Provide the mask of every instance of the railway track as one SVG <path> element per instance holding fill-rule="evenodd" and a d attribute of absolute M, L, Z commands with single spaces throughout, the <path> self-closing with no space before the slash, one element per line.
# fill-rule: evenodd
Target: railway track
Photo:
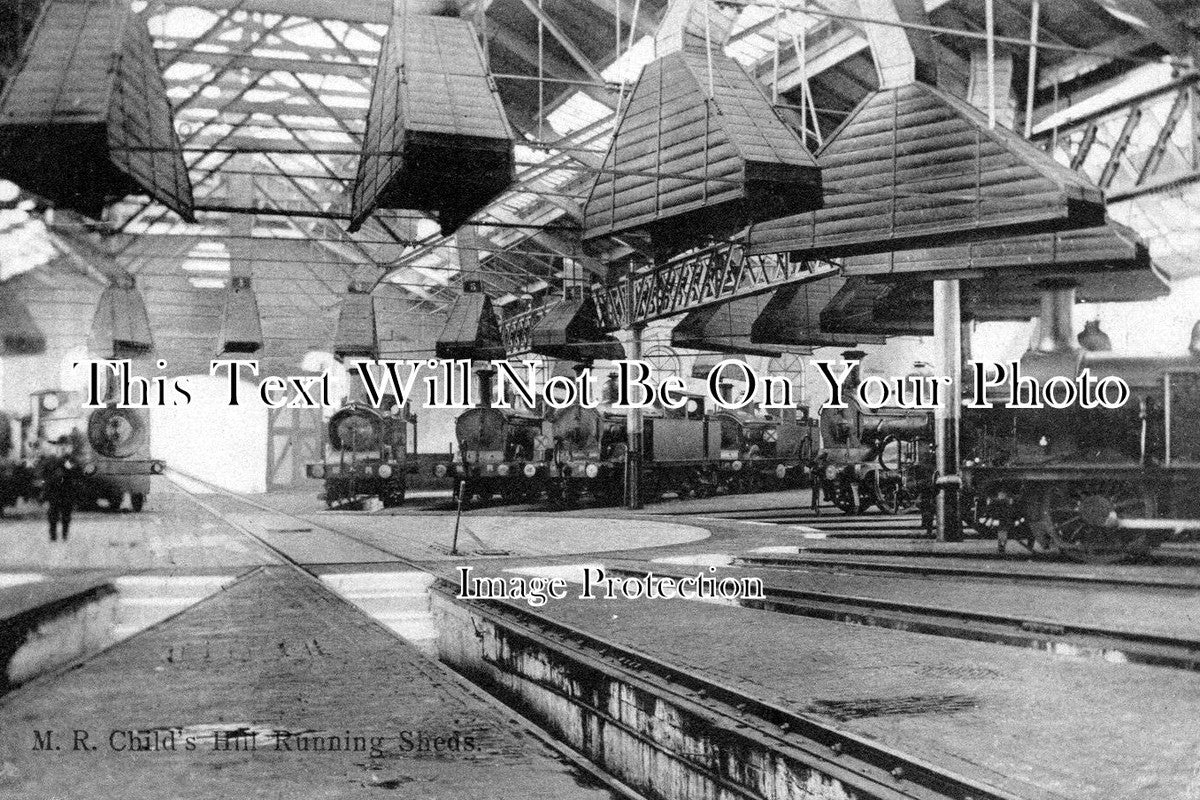
<path fill-rule="evenodd" d="M 1078 584 L 1098 588 L 1200 591 L 1200 580 L 1183 577 L 1121 577 L 1084 572 L 1053 572 L 1042 570 L 1014 571 L 941 564 L 826 557 L 799 552 L 795 555 L 741 555 L 732 559 L 735 566 L 775 569 L 783 571 L 805 571 L 817 569 L 833 572 L 884 573 L 948 579 L 978 579 L 992 581 L 1037 584 Z M 1016 562 L 1023 565 L 1031 565 L 1032 559 Z M 856 551 L 855 555 L 866 556 L 875 554 Z M 963 560 L 971 560 L 970 555 L 962 555 Z"/>
<path fill-rule="evenodd" d="M 1018 800 L 1016 796 L 812 717 L 733 689 L 693 670 L 678 667 L 635 650 L 550 619 L 527 606 L 504 600 L 463 600 L 456 597 L 457 581 L 451 576 L 336 527 L 278 509 L 185 475 L 236 501 L 277 516 L 289 517 L 377 550 L 399 565 L 435 574 L 433 590 L 445 599 L 579 663 L 653 692 L 731 734 L 752 738 L 866 796 L 887 800 Z M 189 496 L 309 579 L 319 582 L 320 578 L 301 562 L 182 487 Z M 639 797 L 625 783 L 600 770 L 567 745 L 555 740 L 553 746 L 621 795 Z M 648 746 L 682 762 L 688 769 L 704 769 L 691 754 L 667 754 L 662 743 L 650 741 L 648 732 L 627 731 L 643 738 Z M 731 796 L 758 797 L 742 786 L 728 785 Z M 545 726 L 538 726 L 541 739 L 549 735 Z M 603 714 L 605 709 L 591 708 L 590 712 Z M 706 775 L 720 784 L 720 776 Z"/>
<path fill-rule="evenodd" d="M 863 796 L 891 800 L 922 798 L 955 798 L 959 800 L 999 800 L 1016 796 L 806 715 L 744 693 L 696 671 L 676 666 L 637 650 L 548 618 L 521 604 L 506 600 L 476 600 L 468 604 L 474 613 L 538 645 L 661 698 L 733 736 L 749 738 L 840 782 Z M 585 710 L 641 739 L 648 746 L 662 754 L 662 745 L 649 740 L 647 732 L 637 731 L 609 716 L 605 709 L 592 706 Z M 433 588 L 450 602 L 456 602 L 453 581 L 440 579 Z M 739 785 L 722 786 L 733 796 L 755 797 Z M 695 768 L 695 754 L 666 754 Z M 579 699 L 562 689 L 555 693 L 575 704 Z"/>
<path fill-rule="evenodd" d="M 1187 670 L 1200 670 L 1200 638 L 1188 639 L 1146 632 L 1122 630 L 1049 618 L 1005 614 L 769 585 L 764 581 L 763 600 L 746 599 L 738 602 L 744 607 L 834 621 L 961 639 L 1037 649 L 1077 656 Z M 609 573 L 640 577 L 648 574 L 686 576 L 662 570 L 655 564 L 654 570 L 622 566 L 608 568 Z"/>

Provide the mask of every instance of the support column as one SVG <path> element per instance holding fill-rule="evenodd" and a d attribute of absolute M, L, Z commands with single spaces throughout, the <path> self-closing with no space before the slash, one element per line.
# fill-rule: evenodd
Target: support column
<path fill-rule="evenodd" d="M 936 537 L 938 541 L 952 542 L 962 540 L 962 525 L 960 501 L 961 478 L 960 474 L 959 425 L 961 416 L 962 358 L 962 327 L 959 280 L 938 280 L 933 283 L 934 328 L 938 357 L 937 374 L 952 377 L 948 395 L 935 412 L 935 443 L 937 476 L 936 511 Z"/>
<path fill-rule="evenodd" d="M 625 484 L 626 508 L 633 510 L 643 508 L 640 484 L 643 455 L 643 410 L 639 407 L 627 410 L 627 437 L 628 451 Z M 642 360 L 642 334 L 644 326 L 636 325 L 628 329 L 628 340 L 624 342 L 626 358 L 630 360 Z"/>

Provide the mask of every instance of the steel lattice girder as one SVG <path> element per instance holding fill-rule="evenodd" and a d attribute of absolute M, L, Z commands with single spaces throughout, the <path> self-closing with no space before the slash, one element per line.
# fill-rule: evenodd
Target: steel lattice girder
<path fill-rule="evenodd" d="M 1096 182 L 1104 190 L 1110 203 L 1200 180 L 1200 74 L 1193 73 L 1173 82 L 1091 113 L 1083 117 L 1038 133 L 1034 138 L 1045 150 Z"/>
<path fill-rule="evenodd" d="M 822 261 L 794 261 L 785 253 L 750 255 L 740 243 L 724 243 L 687 256 L 650 271 L 622 279 L 612 285 L 592 288 L 600 323 L 606 330 L 644 323 L 712 305 L 777 289 L 787 284 L 807 281 L 838 274 L 838 264 Z"/>

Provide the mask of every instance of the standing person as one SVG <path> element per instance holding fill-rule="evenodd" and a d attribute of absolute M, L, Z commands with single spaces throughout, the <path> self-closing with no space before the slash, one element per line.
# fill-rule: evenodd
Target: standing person
<path fill-rule="evenodd" d="M 47 503 L 50 542 L 57 541 L 58 526 L 60 521 L 62 525 L 62 538 L 65 543 L 68 538 L 71 519 L 81 468 L 72 446 L 72 439 L 68 436 L 62 436 L 50 442 L 49 450 L 39 464 L 44 498 Z"/>

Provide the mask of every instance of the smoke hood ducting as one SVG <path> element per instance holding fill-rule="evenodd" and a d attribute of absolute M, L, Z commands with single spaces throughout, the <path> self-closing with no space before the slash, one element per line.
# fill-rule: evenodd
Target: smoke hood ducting
<path fill-rule="evenodd" d="M 107 203 L 131 194 L 147 194 L 190 222 L 194 222 L 192 189 L 155 49 L 145 21 L 126 4 L 102 0 L 46 0 L 37 22 L 24 43 L 20 59 L 0 92 L 0 175 L 54 204 L 99 219 Z"/>
<path fill-rule="evenodd" d="M 129 278 L 126 283 L 109 285 L 102 294 L 93 317 L 91 337 L 94 349 L 100 357 L 119 359 L 143 356 L 152 352 L 154 345 L 147 310 L 141 295 L 134 284 L 133 279 Z"/>
<path fill-rule="evenodd" d="M 915 277 L 908 280 L 873 281 L 863 278 L 848 278 L 844 295 L 840 293 L 822 315 L 822 326 L 829 330 L 874 332 L 889 335 L 933 335 L 932 286 L 930 281 Z M 961 283 L 962 316 L 981 322 L 1026 320 L 1040 315 L 1043 290 L 1026 276 L 999 273 Z M 1148 270 L 1092 272 L 1075 274 L 1051 273 L 1050 277 L 1073 281 L 1078 301 L 1092 303 L 1147 301 L 1167 295 L 1168 289 L 1156 272 Z"/>
<path fill-rule="evenodd" d="M 964 242 L 1004 235 L 1100 226 L 1104 221 L 1103 193 L 1080 175 L 1056 163 L 1050 156 L 1004 128 L 989 129 L 983 115 L 962 101 L 932 86 L 916 82 L 896 88 L 882 89 L 870 94 L 854 110 L 816 155 L 823 171 L 824 205 L 821 209 L 756 224 L 747 232 L 751 254 L 792 251 L 794 257 L 839 257 L 912 248 L 937 243 Z"/>
<path fill-rule="evenodd" d="M 746 354 L 773 357 L 780 356 L 783 348 L 754 343 L 751 338 L 752 326 L 766 305 L 767 299 L 765 295 L 755 295 L 689 312 L 671 331 L 671 346 L 738 355 Z"/>
<path fill-rule="evenodd" d="M 597 360 L 615 360 L 624 358 L 624 349 L 618 341 L 600 327 L 594 302 L 587 296 L 563 300 L 548 311 L 544 317 L 535 324 L 531 331 L 531 352 L 577 362 L 591 362 Z"/>
<path fill-rule="evenodd" d="M 877 305 L 896 290 L 896 286 L 859 277 L 851 277 L 846 279 L 830 301 L 819 313 L 820 327 L 823 332 L 855 336 L 928 335 L 932 333 L 930 321 L 918 320 L 883 321 L 877 317 Z M 931 314 L 931 295 L 928 301 Z"/>
<path fill-rule="evenodd" d="M 348 285 L 347 292 L 340 306 L 333 348 L 334 354 L 341 359 L 354 358 L 371 359 L 380 357 L 373 300 L 369 284 L 354 281 Z"/>
<path fill-rule="evenodd" d="M 843 287 L 846 281 L 843 277 L 832 277 L 819 280 L 786 286 L 774 292 L 751 327 L 751 342 L 814 347 L 834 346 L 839 347 L 853 346 L 862 343 L 883 343 L 884 337 L 875 334 L 859 333 L 854 334 L 836 333 L 825 330 L 821 321 L 821 313 Z"/>
<path fill-rule="evenodd" d="M 449 235 L 511 183 L 514 169 L 513 136 L 497 90 L 489 76 L 475 32 L 467 21 L 456 18 L 415 14 L 397 14 L 381 50 L 353 192 L 350 231 L 358 230 L 376 208 L 403 208 L 436 213 L 443 235 Z"/>
<path fill-rule="evenodd" d="M 645 67 L 618 121 L 613 140 L 584 206 L 584 242 L 616 234 L 647 234 L 657 255 L 666 256 L 733 233 L 750 223 L 818 208 L 821 203 L 821 177 L 817 163 L 794 131 L 776 113 L 758 85 L 737 62 L 716 47 L 710 52 L 685 37 L 684 49 L 662 56 Z"/>
<path fill-rule="evenodd" d="M 443 359 L 487 360 L 504 358 L 506 353 L 500 332 L 499 323 L 489 296 L 481 291 L 466 291 L 457 297 L 449 310 L 447 320 L 436 341 L 435 348 L 437 357 Z"/>
<path fill-rule="evenodd" d="M 950 276 L 1003 270 L 1007 276 L 1022 272 L 1035 277 L 1044 271 L 1131 270 L 1148 270 L 1152 268 L 1148 245 L 1140 235 L 1126 226 L 1106 220 L 1103 226 L 1033 235 L 996 238 L 952 246 L 914 249 L 848 257 L 843 264 L 843 275 L 886 276 L 898 277 L 910 273 L 937 273 Z"/>
<path fill-rule="evenodd" d="M 263 339 L 260 315 L 255 294 L 249 277 L 233 277 L 226 294 L 222 312 L 222 319 L 217 352 L 221 354 L 247 354 L 259 352 L 263 346 Z"/>
<path fill-rule="evenodd" d="M 0 355 L 35 355 L 45 351 L 46 343 L 45 336 L 36 324 L 27 307 L 16 295 L 15 289 L 0 282 Z"/>

